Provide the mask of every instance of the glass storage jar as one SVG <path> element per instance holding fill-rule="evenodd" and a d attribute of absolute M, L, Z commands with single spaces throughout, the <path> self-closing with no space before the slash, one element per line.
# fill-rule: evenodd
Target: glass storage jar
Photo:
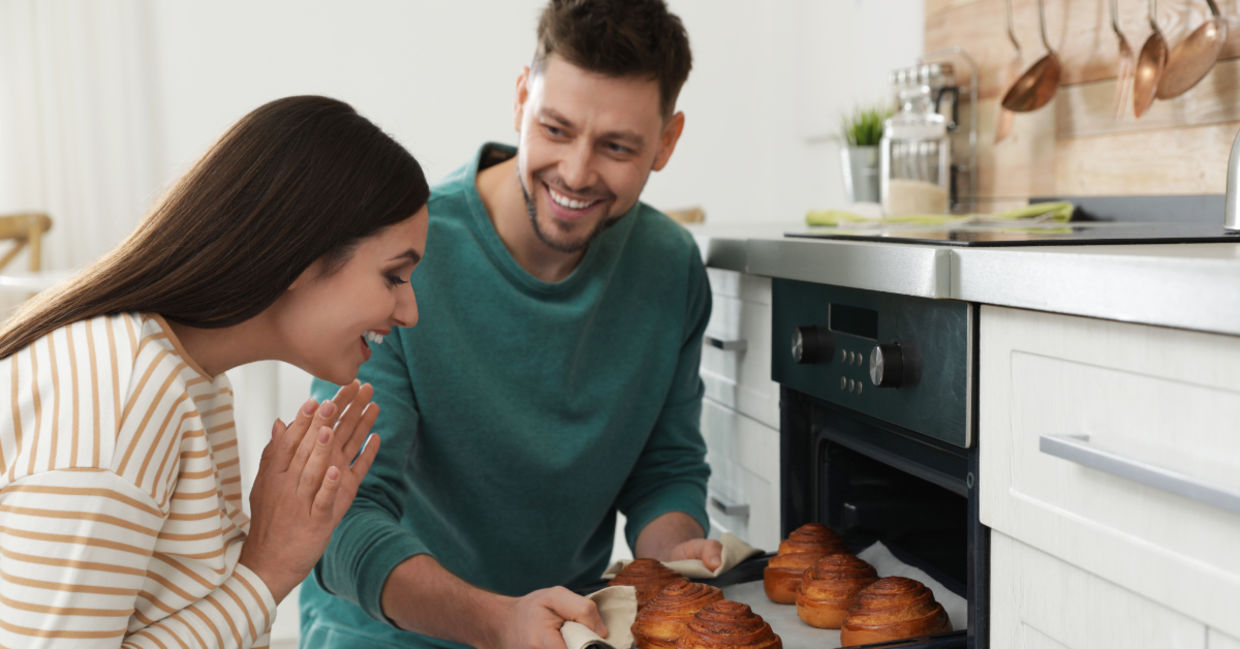
<path fill-rule="evenodd" d="M 880 193 L 884 216 L 892 216 L 915 214 L 944 214 L 948 212 L 951 152 L 945 117 L 934 111 L 930 88 L 924 84 L 901 88 L 899 95 L 901 109 L 885 121 L 880 147 Z"/>

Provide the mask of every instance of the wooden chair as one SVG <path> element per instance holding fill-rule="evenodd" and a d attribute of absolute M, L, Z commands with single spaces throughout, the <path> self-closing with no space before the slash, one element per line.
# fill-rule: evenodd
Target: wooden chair
<path fill-rule="evenodd" d="M 8 239 L 13 241 L 13 246 L 0 257 L 0 270 L 9 264 L 25 247 L 29 246 L 28 257 L 28 270 L 33 273 L 41 270 L 42 235 L 50 229 L 52 221 L 46 213 L 28 212 L 0 215 L 0 240 Z"/>

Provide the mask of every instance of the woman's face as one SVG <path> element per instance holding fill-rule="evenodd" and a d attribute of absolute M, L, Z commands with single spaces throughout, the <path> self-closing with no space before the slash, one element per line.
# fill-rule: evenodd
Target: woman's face
<path fill-rule="evenodd" d="M 418 307 L 409 279 L 425 251 L 429 215 L 425 206 L 413 216 L 390 226 L 361 241 L 348 259 L 332 273 L 326 274 L 323 260 L 317 261 L 304 271 L 280 299 L 277 327 L 290 358 L 285 359 L 318 377 L 337 384 L 344 384 L 354 379 L 360 367 L 370 356 L 369 344 L 378 342 L 395 327 L 411 327 L 418 321 Z"/>

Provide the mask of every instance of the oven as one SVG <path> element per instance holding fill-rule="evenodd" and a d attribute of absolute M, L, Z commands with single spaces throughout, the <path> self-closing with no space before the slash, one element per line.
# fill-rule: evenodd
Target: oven
<path fill-rule="evenodd" d="M 780 386 L 781 533 L 785 535 L 806 522 L 822 522 L 839 532 L 856 552 L 879 541 L 900 561 L 920 569 L 966 602 L 966 627 L 899 647 L 986 647 L 988 536 L 978 517 L 978 441 L 976 433 L 976 308 L 965 302 L 909 296 L 777 278 L 772 282 L 772 377 Z"/>

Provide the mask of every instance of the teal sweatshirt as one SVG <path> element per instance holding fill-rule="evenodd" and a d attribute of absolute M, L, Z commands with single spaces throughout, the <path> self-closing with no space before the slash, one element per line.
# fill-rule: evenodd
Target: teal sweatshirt
<path fill-rule="evenodd" d="M 361 370 L 360 379 L 373 384 L 381 413 L 374 430 L 383 438 L 378 458 L 301 595 L 303 647 L 387 646 L 422 647 L 457 645 L 395 629 L 381 612 L 380 595 L 388 575 L 399 563 L 417 554 L 431 554 L 449 571 L 475 586 L 514 597 L 551 585 L 576 585 L 598 579 L 610 556 L 617 510 L 627 517 L 626 533 L 630 546 L 648 522 L 671 510 L 688 513 L 706 529 L 705 484 L 709 473 L 699 423 L 703 386 L 698 374 L 702 336 L 711 310 L 710 292 L 701 256 L 689 233 L 663 214 L 641 203 L 593 241 L 573 274 L 556 284 L 537 280 L 515 262 L 496 233 L 475 187 L 477 170 L 514 154 L 511 148 L 488 144 L 465 166 L 432 190 L 427 252 L 411 279 L 421 312 L 417 326 L 388 334 Z M 337 387 L 317 380 L 312 390 L 316 399 L 331 397 Z"/>

